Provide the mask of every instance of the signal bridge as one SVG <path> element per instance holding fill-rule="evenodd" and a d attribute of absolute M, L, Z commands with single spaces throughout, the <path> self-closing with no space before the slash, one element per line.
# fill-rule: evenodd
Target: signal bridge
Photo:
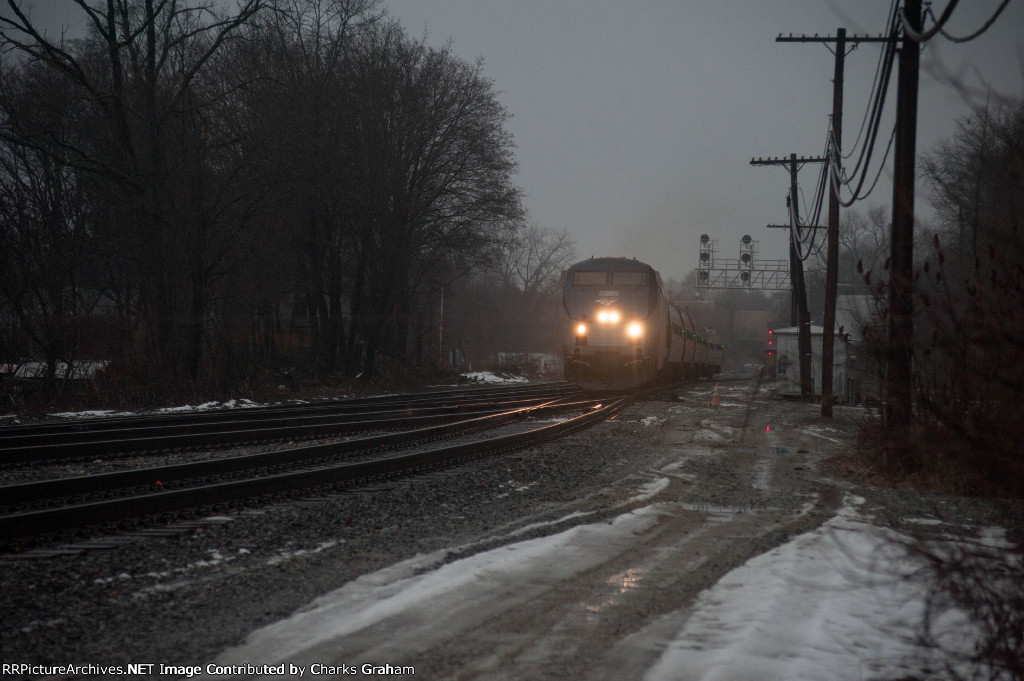
<path fill-rule="evenodd" d="M 784 259 L 770 260 L 756 258 L 759 242 L 752 240 L 748 234 L 742 238 L 739 257 L 734 259 L 717 257 L 717 240 L 711 240 L 707 234 L 702 234 L 696 284 L 697 288 L 722 289 L 791 290 L 791 282 L 789 261 Z"/>

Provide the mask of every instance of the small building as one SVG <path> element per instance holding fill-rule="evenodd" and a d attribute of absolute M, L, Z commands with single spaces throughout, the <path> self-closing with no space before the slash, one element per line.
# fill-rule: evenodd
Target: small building
<path fill-rule="evenodd" d="M 799 343 L 799 327 L 788 327 L 774 330 L 776 353 L 775 365 L 776 373 L 776 394 L 788 397 L 801 395 Z M 850 404 L 855 401 L 854 386 L 850 379 L 848 367 L 848 346 L 845 335 L 839 333 L 837 324 L 833 348 L 832 388 L 833 396 L 844 403 Z M 823 334 L 823 326 L 811 324 L 811 357 L 812 391 L 816 398 L 820 398 L 821 390 L 821 365 Z"/>
<path fill-rule="evenodd" d="M 847 287 L 851 292 L 840 293 L 837 300 L 836 319 L 847 343 L 847 358 L 848 384 L 848 388 L 852 393 L 851 404 L 875 405 L 879 403 L 883 382 L 883 365 L 879 360 L 877 347 L 873 351 L 865 336 L 871 335 L 877 338 L 884 338 L 887 333 L 883 317 L 879 310 L 879 302 L 872 293 L 857 292 L 858 287 Z"/>

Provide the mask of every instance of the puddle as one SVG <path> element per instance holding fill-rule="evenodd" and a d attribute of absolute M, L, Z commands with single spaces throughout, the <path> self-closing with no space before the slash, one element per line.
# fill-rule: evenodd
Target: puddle
<path fill-rule="evenodd" d="M 639 587 L 646 574 L 647 570 L 640 568 L 630 568 L 609 578 L 606 582 L 619 596 Z M 584 606 L 584 610 L 588 613 L 587 621 L 594 621 L 594 616 L 619 603 L 614 595 L 597 604 L 589 604 Z"/>
<path fill-rule="evenodd" d="M 750 447 L 749 450 L 760 455 L 775 456 L 783 456 L 790 455 L 792 452 L 787 447 L 775 446 L 764 446 L 760 447 Z"/>

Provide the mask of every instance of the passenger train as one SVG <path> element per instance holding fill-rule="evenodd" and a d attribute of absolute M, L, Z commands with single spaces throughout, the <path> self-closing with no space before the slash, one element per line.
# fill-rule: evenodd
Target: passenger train
<path fill-rule="evenodd" d="M 628 389 L 691 377 L 710 377 L 720 371 L 724 348 L 713 329 L 696 327 L 688 312 L 669 304 L 660 274 L 649 265 L 633 259 L 621 258 L 592 258 L 572 265 L 562 276 L 563 302 L 566 322 L 563 337 L 565 378 L 588 390 L 611 390 Z"/>

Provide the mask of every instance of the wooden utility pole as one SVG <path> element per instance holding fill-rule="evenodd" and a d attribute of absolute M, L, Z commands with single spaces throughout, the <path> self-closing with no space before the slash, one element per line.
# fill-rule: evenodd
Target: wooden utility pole
<path fill-rule="evenodd" d="M 919 46 L 904 29 L 899 57 L 893 187 L 893 217 L 889 277 L 890 283 L 887 374 L 885 416 L 891 437 L 897 442 L 905 440 L 912 416 L 911 370 L 913 329 L 913 287 L 912 283 L 913 251 L 914 192 L 919 61 Z M 921 29 L 921 0 L 905 0 L 903 12 L 908 26 L 918 33 Z"/>
<path fill-rule="evenodd" d="M 822 368 L 821 417 L 831 418 L 833 414 L 833 391 L 834 333 L 836 321 L 838 266 L 839 187 L 840 183 L 839 170 L 842 164 L 842 129 L 843 85 L 846 38 L 845 28 L 837 28 L 835 55 L 832 125 L 832 140 L 830 146 L 830 183 L 826 264 L 826 284 L 822 347 Z"/>
<path fill-rule="evenodd" d="M 807 298 L 803 264 L 797 245 L 797 231 L 799 223 L 799 212 L 797 178 L 797 154 L 791 154 L 790 161 L 791 186 L 790 193 L 791 215 L 790 247 L 791 257 L 797 261 L 796 274 L 796 286 L 799 293 L 797 299 L 799 323 L 798 345 L 801 380 L 801 397 L 805 400 L 814 400 L 813 377 L 811 363 L 811 350 L 810 317 L 807 302 Z"/>
<path fill-rule="evenodd" d="M 835 43 L 835 52 L 832 124 L 832 138 L 829 147 L 831 186 L 829 202 L 826 261 L 826 284 L 822 347 L 821 390 L 821 416 L 832 418 L 833 394 L 834 331 L 836 322 L 838 263 L 838 233 L 840 205 L 838 192 L 841 179 L 839 175 L 842 162 L 842 123 L 844 68 L 847 40 L 846 28 L 838 28 L 836 37 L 778 36 L 775 42 L 808 42 Z M 888 42 L 888 37 L 855 36 L 848 39 L 855 45 L 861 42 Z"/>
<path fill-rule="evenodd" d="M 799 222 L 797 180 L 798 164 L 827 162 L 827 158 L 819 157 L 799 157 L 792 153 L 788 159 L 773 158 L 769 159 L 760 158 L 751 160 L 751 165 L 781 165 L 788 166 L 790 171 L 790 192 L 789 201 L 791 213 L 790 228 L 790 247 L 791 281 L 793 289 L 792 323 L 799 326 L 798 341 L 801 393 L 801 397 L 806 400 L 812 400 L 814 396 L 813 377 L 811 366 L 811 348 L 810 317 L 808 308 L 803 266 L 797 245 Z"/>

